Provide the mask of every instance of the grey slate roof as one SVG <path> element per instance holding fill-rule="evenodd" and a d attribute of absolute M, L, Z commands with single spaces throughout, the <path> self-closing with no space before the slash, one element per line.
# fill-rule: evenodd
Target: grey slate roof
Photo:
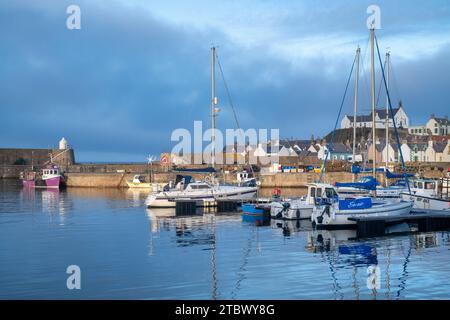
<path fill-rule="evenodd" d="M 371 122 L 372 120 L 372 112 L 368 115 L 357 115 L 356 120 L 358 122 Z M 376 109 L 375 111 L 376 113 L 380 119 L 385 119 L 386 117 L 386 109 Z M 394 117 L 396 115 L 400 108 L 393 108 Z M 346 115 L 349 118 L 350 122 L 353 122 L 353 116 Z M 391 118 L 390 113 L 389 111 L 389 118 Z"/>
<path fill-rule="evenodd" d="M 331 147 L 331 152 L 334 153 L 352 153 L 352 149 L 346 145 L 342 143 L 333 143 L 333 145 Z"/>
<path fill-rule="evenodd" d="M 417 142 L 415 143 L 407 143 L 410 149 L 414 151 L 417 147 L 417 151 L 426 151 L 427 147 L 428 149 L 428 144 L 426 141 L 425 143 L 421 142 Z"/>
<path fill-rule="evenodd" d="M 433 147 L 434 151 L 438 153 L 442 153 L 445 149 L 447 145 L 447 141 L 443 142 L 435 142 L 433 143 Z"/>
<path fill-rule="evenodd" d="M 440 125 L 450 125 L 450 121 L 448 119 L 444 118 L 435 118 L 437 117 L 434 118 L 436 122 Z"/>

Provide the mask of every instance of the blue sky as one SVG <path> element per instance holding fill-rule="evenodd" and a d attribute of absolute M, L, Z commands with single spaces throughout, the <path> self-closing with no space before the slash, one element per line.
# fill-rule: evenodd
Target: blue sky
<path fill-rule="evenodd" d="M 63 135 L 75 149 L 79 161 L 144 161 L 147 154 L 170 150 L 173 145 L 170 141 L 171 131 L 177 128 L 192 129 L 194 120 L 203 120 L 209 127 L 210 75 L 210 46 L 216 44 L 241 125 L 245 128 L 279 128 L 281 137 L 310 138 L 311 134 L 322 137 L 333 127 L 356 47 L 361 46 L 364 64 L 361 83 L 360 112 L 369 111 L 369 61 L 366 7 L 372 3 L 381 7 L 382 29 L 377 32 L 382 52 L 391 51 L 394 77 L 392 91 L 394 103 L 401 99 L 413 125 L 424 123 L 432 112 L 442 116 L 449 112 L 448 90 L 450 83 L 450 7 L 449 1 L 282 1 L 278 0 L 246 1 L 150 1 L 146 0 L 110 1 L 5 1 L 0 2 L 0 102 L 2 122 L 0 129 L 0 147 L 54 147 Z M 235 127 L 231 108 L 218 76 L 217 91 L 221 111 L 217 126 L 222 129 Z M 75 3 L 81 7 L 81 30 L 67 30 L 66 25 L 66 7 Z M 344 113 L 352 113 L 351 95 L 344 106 Z"/>

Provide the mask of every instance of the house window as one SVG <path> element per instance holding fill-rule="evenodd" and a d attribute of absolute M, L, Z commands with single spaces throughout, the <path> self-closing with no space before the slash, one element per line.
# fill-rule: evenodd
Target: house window
<path fill-rule="evenodd" d="M 438 129 L 436 127 L 434 131 L 436 135 L 437 133 L 438 135 Z"/>

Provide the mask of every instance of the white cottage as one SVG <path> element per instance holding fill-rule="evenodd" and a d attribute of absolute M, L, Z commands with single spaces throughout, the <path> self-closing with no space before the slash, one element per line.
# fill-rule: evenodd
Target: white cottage
<path fill-rule="evenodd" d="M 398 128 L 409 128 L 409 119 L 404 110 L 400 101 L 398 108 L 394 108 L 393 111 L 395 123 Z M 375 111 L 375 118 L 376 128 L 385 128 L 386 124 L 386 108 L 380 108 Z M 356 117 L 356 127 L 365 127 L 372 128 L 372 112 L 368 115 L 360 115 Z M 341 128 L 344 129 L 353 128 L 353 123 L 354 117 L 351 115 L 345 115 L 341 122 Z M 393 129 L 393 122 L 389 112 L 388 122 L 388 126 Z"/>
<path fill-rule="evenodd" d="M 432 114 L 426 125 L 426 127 L 432 135 L 446 135 L 450 134 L 450 122 L 448 119 L 448 115 L 443 118 L 438 118 L 433 114 Z"/>

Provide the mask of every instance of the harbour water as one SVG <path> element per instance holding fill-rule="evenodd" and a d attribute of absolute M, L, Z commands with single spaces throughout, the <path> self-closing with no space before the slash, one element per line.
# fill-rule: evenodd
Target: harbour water
<path fill-rule="evenodd" d="M 59 299 L 450 299 L 450 293 L 450 236 L 450 232 L 417 233 L 367 239 L 355 239 L 355 231 L 314 231 L 309 221 L 293 222 L 272 221 L 270 226 L 259 227 L 242 223 L 239 213 L 219 214 L 205 212 L 194 216 L 176 217 L 173 210 L 149 210 L 144 207 L 145 192 L 114 189 L 70 189 L 61 192 L 48 190 L 23 190 L 18 183 L 0 179 L 0 299 Z M 68 276 L 66 270 L 69 265 L 78 265 L 81 271 L 81 289 L 68 290 L 66 283 Z"/>

